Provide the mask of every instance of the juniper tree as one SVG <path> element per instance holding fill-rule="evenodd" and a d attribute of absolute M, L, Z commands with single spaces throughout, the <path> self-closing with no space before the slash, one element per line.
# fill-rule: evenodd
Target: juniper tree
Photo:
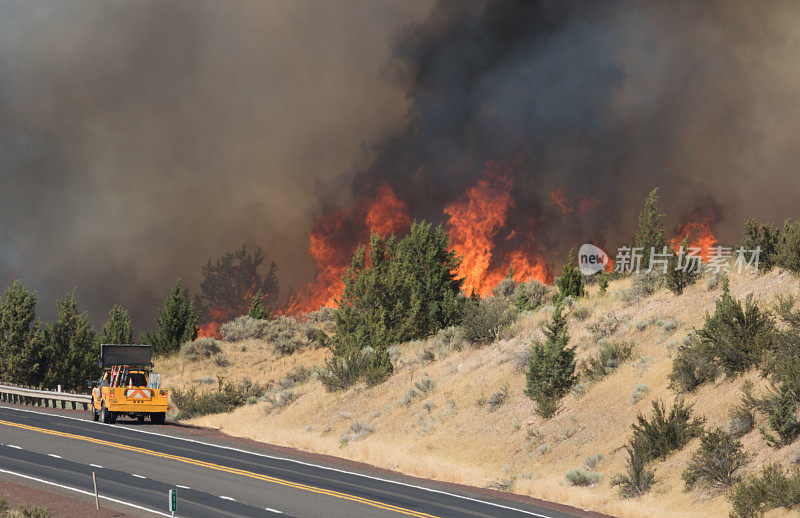
<path fill-rule="evenodd" d="M 576 380 L 575 371 L 575 349 L 568 347 L 569 338 L 567 317 L 563 314 L 563 304 L 559 303 L 556 307 L 550 321 L 545 326 L 543 330 L 545 337 L 544 343 L 533 342 L 526 373 L 527 386 L 524 393 L 536 402 L 536 410 L 539 415 L 548 418 L 554 415 L 558 408 L 560 399 L 568 392 Z"/>
<path fill-rule="evenodd" d="M 263 304 L 270 309 L 274 308 L 278 302 L 279 292 L 276 263 L 272 262 L 262 275 L 262 266 L 266 260 L 263 250 L 259 247 L 251 254 L 244 245 L 240 249 L 227 252 L 215 261 L 209 261 L 202 268 L 202 278 L 194 304 L 203 315 L 208 314 L 212 309 L 226 312 L 225 318 L 231 319 L 248 313 L 250 306 L 249 301 L 254 292 L 260 292 Z"/>
<path fill-rule="evenodd" d="M 752 251 L 759 249 L 759 269 L 768 270 L 775 266 L 781 237 L 780 230 L 767 224 L 762 224 L 750 219 L 744 221 L 744 237 L 740 245 L 745 251 L 747 260 L 752 260 L 750 256 Z"/>
<path fill-rule="evenodd" d="M 119 305 L 115 305 L 110 309 L 107 321 L 103 327 L 100 340 L 104 344 L 131 344 L 133 341 L 133 333 L 131 319 L 127 310 Z"/>
<path fill-rule="evenodd" d="M 573 263 L 573 253 L 571 249 L 568 259 L 563 268 L 562 275 L 558 278 L 557 283 L 561 297 L 565 297 L 569 296 L 576 297 L 581 297 L 585 295 L 584 283 L 582 275 Z"/>
<path fill-rule="evenodd" d="M 197 323 L 199 319 L 199 315 L 192 304 L 188 301 L 179 279 L 171 290 L 156 320 L 158 328 L 153 335 L 143 335 L 143 341 L 149 342 L 153 347 L 154 354 L 170 354 L 178 351 L 181 345 L 187 341 L 194 341 L 197 337 L 198 332 Z"/>
<path fill-rule="evenodd" d="M 259 320 L 268 320 L 270 317 L 270 310 L 266 298 L 262 292 L 258 291 L 253 297 L 248 314 L 250 317 Z"/>
<path fill-rule="evenodd" d="M 371 383 L 378 383 L 393 371 L 387 352 L 389 345 L 430 335 L 440 328 L 457 323 L 460 313 L 459 293 L 462 281 L 455 278 L 454 272 L 459 264 L 458 258 L 449 248 L 449 240 L 445 229 L 423 222 L 413 222 L 409 232 L 399 243 L 393 235 L 385 238 L 373 234 L 369 246 L 359 246 L 344 276 L 344 290 L 338 302 L 336 335 L 332 342 L 334 357 L 328 371 L 340 373 L 339 363 L 350 357 L 349 365 L 363 365 L 365 379 Z M 360 351 L 365 351 L 370 361 L 362 361 L 356 357 Z M 326 386 L 340 388 L 341 382 L 332 383 Z M 348 380 L 356 379 L 355 374 L 349 373 Z"/>
<path fill-rule="evenodd" d="M 679 265 L 679 258 L 677 254 L 673 253 L 669 259 L 667 268 L 666 283 L 668 289 L 677 295 L 681 295 L 684 289 L 690 285 L 695 283 L 700 276 L 699 272 L 693 271 L 693 267 L 688 261 L 684 261 L 683 265 Z M 683 254 L 687 253 L 689 249 L 689 243 L 688 236 L 685 236 L 681 244 L 681 249 Z"/>
<path fill-rule="evenodd" d="M 41 339 L 39 325 L 36 319 L 36 311 L 37 299 L 20 281 L 16 281 L 5 292 L 0 302 L 0 379 L 16 383 L 27 384 L 38 384 L 38 374 L 40 369 Z"/>
<path fill-rule="evenodd" d="M 654 188 L 646 197 L 644 206 L 639 215 L 638 220 L 638 231 L 636 237 L 636 246 L 643 248 L 643 254 L 641 262 L 641 268 L 646 269 L 649 265 L 651 248 L 660 251 L 665 245 L 665 234 L 662 219 L 665 214 L 659 213 L 658 202 L 658 188 Z"/>
<path fill-rule="evenodd" d="M 47 359 L 42 383 L 48 387 L 54 387 L 59 384 L 69 390 L 76 390 L 85 386 L 87 380 L 98 376 L 100 372 L 97 360 L 99 353 L 99 345 L 98 336 L 86 314 L 78 311 L 76 289 L 57 302 L 57 320 L 46 326 L 43 335 L 43 357 Z"/>

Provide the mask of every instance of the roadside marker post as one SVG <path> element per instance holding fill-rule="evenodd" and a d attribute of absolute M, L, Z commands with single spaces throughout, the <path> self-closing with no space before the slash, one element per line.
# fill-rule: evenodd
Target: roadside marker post
<path fill-rule="evenodd" d="M 93 470 L 92 475 L 94 489 L 96 508 L 96 510 L 99 510 L 99 496 L 97 488 L 96 475 L 96 474 Z"/>
<path fill-rule="evenodd" d="M 169 505 L 169 509 L 173 518 L 177 509 L 177 490 L 171 489 L 169 492 L 169 499 L 168 497 Z"/>

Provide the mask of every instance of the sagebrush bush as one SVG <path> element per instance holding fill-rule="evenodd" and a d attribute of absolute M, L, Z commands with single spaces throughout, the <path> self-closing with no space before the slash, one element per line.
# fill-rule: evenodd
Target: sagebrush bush
<path fill-rule="evenodd" d="M 592 471 L 580 468 L 569 470 L 565 475 L 566 480 L 573 486 L 593 486 L 597 484 L 602 477 L 600 474 Z"/>
<path fill-rule="evenodd" d="M 214 390 L 198 392 L 194 386 L 186 390 L 176 389 L 172 391 L 171 399 L 178 409 L 177 419 L 186 419 L 207 414 L 226 413 L 246 404 L 249 397 L 261 397 L 266 391 L 266 387 L 253 383 L 249 380 L 244 379 L 238 383 L 220 381 L 220 387 Z"/>
<path fill-rule="evenodd" d="M 631 358 L 634 346 L 632 342 L 611 342 L 601 345 L 599 353 L 589 359 L 584 368 L 584 375 L 590 379 L 597 379 L 609 374 L 618 368 L 618 367 Z"/>
<path fill-rule="evenodd" d="M 223 340 L 230 342 L 237 342 L 249 339 L 259 339 L 263 338 L 269 325 L 269 320 L 263 320 L 255 319 L 246 314 L 221 325 L 220 330 Z"/>
<path fill-rule="evenodd" d="M 342 434 L 341 439 L 341 443 L 345 445 L 350 442 L 353 442 L 364 438 L 374 432 L 374 428 L 371 424 L 358 421 L 354 421 L 349 428 L 349 431 Z"/>
<path fill-rule="evenodd" d="M 466 341 L 475 345 L 485 345 L 497 340 L 499 335 L 502 330 L 512 324 L 515 318 L 515 312 L 512 306 L 505 300 L 499 297 L 488 297 L 480 300 L 466 300 L 464 304 L 461 326 L 463 335 Z"/>
<path fill-rule="evenodd" d="M 335 356 L 325 361 L 325 366 L 318 371 L 320 380 L 325 388 L 329 391 L 341 390 L 355 384 L 362 376 L 367 367 L 369 360 L 368 356 L 361 351 L 354 350 L 343 356 Z"/>
<path fill-rule="evenodd" d="M 216 353 L 218 354 L 214 355 L 213 360 L 215 364 L 216 365 L 220 367 L 226 367 L 230 365 L 230 361 L 228 359 L 225 355 L 221 353 Z"/>
<path fill-rule="evenodd" d="M 755 428 L 755 414 L 752 408 L 742 403 L 739 403 L 731 408 L 729 412 L 729 418 L 726 426 L 729 433 L 735 438 L 741 438 Z"/>
<path fill-rule="evenodd" d="M 760 474 L 751 474 L 733 486 L 729 496 L 732 506 L 730 514 L 731 518 L 755 518 L 760 517 L 770 510 L 783 507 L 788 510 L 797 509 L 800 505 L 800 472 L 786 473 L 778 464 L 767 464 L 762 467 Z"/>
<path fill-rule="evenodd" d="M 442 354 L 446 354 L 452 350 L 461 350 L 466 343 L 463 330 L 460 326 L 450 326 L 437 331 L 433 338 L 432 342 L 435 348 Z"/>
<path fill-rule="evenodd" d="M 492 288 L 492 296 L 496 297 L 500 297 L 508 299 L 512 298 L 516 290 L 517 286 L 516 281 L 512 278 L 506 277 L 499 282 L 496 286 Z"/>
<path fill-rule="evenodd" d="M 507 400 L 509 396 L 509 389 L 508 384 L 505 384 L 498 392 L 494 394 L 488 399 L 486 403 L 489 407 L 489 411 L 492 412 L 504 404 Z"/>
<path fill-rule="evenodd" d="M 592 332 L 594 339 L 599 340 L 614 334 L 621 323 L 614 313 L 608 313 L 601 316 L 587 326 L 587 329 Z"/>
<path fill-rule="evenodd" d="M 747 464 L 749 456 L 743 449 L 741 442 L 719 428 L 705 432 L 701 439 L 701 443 L 699 448 L 692 456 L 682 476 L 687 489 L 691 489 L 698 485 L 716 488 L 724 488 L 729 486 L 737 480 L 739 470 Z"/>
<path fill-rule="evenodd" d="M 605 455 L 598 453 L 589 455 L 585 458 L 583 463 L 586 468 L 592 470 L 601 462 L 605 459 Z"/>
<path fill-rule="evenodd" d="M 221 352 L 221 343 L 213 338 L 209 337 L 204 337 L 193 341 L 189 341 L 183 344 L 181 348 L 181 355 L 192 362 L 202 358 L 208 359 L 213 357 Z"/>
<path fill-rule="evenodd" d="M 636 405 L 648 394 L 650 390 L 648 384 L 640 384 L 633 388 L 631 395 L 631 401 L 632 405 Z"/>
<path fill-rule="evenodd" d="M 548 295 L 548 289 L 546 285 L 536 280 L 532 280 L 526 283 L 521 283 L 517 285 L 514 295 L 514 302 L 519 311 L 528 311 L 536 309 L 543 305 Z"/>
<path fill-rule="evenodd" d="M 705 418 L 692 418 L 692 404 L 685 404 L 683 400 L 677 399 L 668 414 L 662 401 L 656 400 L 651 402 L 653 411 L 649 419 L 640 413 L 632 427 L 632 433 L 630 441 L 637 451 L 649 456 L 650 459 L 665 458 L 669 453 L 681 449 L 692 439 L 702 434 Z"/>
<path fill-rule="evenodd" d="M 586 320 L 590 316 L 591 312 L 586 306 L 577 306 L 571 311 L 571 315 L 575 317 L 577 320 L 582 321 Z"/>

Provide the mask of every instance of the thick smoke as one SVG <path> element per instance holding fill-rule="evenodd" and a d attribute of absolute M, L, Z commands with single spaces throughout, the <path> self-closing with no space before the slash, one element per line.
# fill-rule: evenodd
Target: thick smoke
<path fill-rule="evenodd" d="M 645 193 L 659 185 L 671 228 L 698 214 L 708 215 L 721 242 L 732 246 L 740 239 L 742 219 L 749 216 L 778 223 L 796 214 L 798 137 L 800 106 L 794 99 L 800 88 L 800 32 L 800 5 L 796 2 L 650 2 L 504 1 L 486 2 L 454 0 L 440 2 L 428 20 L 405 31 L 397 42 L 396 60 L 412 99 L 408 126 L 381 142 L 373 163 L 353 182 L 358 190 L 389 182 L 417 216 L 442 219 L 441 209 L 484 175 L 487 163 L 507 169 L 514 183 L 515 208 L 507 226 L 521 234 L 534 232 L 538 250 L 559 267 L 568 249 L 591 239 L 612 248 L 630 242 Z M 554 201 L 554 192 L 567 200 L 568 214 Z M 496 247 L 517 246 L 498 233 Z"/>
<path fill-rule="evenodd" d="M 21 0 L 0 2 L 0 285 L 21 277 L 40 297 L 40 314 L 52 318 L 56 300 L 77 285 L 81 304 L 99 325 L 111 304 L 120 303 L 131 309 L 138 328 L 151 328 L 155 312 L 178 276 L 195 294 L 202 264 L 244 244 L 264 247 L 268 259 L 277 261 L 285 285 L 302 285 L 314 272 L 313 262 L 306 257 L 307 236 L 323 192 L 337 186 L 339 199 L 348 199 L 347 185 L 336 178 L 363 162 L 362 142 L 398 120 L 406 105 L 402 89 L 384 79 L 392 35 L 430 10 L 425 2 L 397 2 L 392 6 L 377 2 L 146 1 L 128 2 L 86 1 L 62 2 Z"/>
<path fill-rule="evenodd" d="M 382 185 L 390 185 L 416 218 L 444 221 L 443 210 L 492 169 L 511 178 L 515 203 L 507 225 L 515 234 L 498 235 L 498 247 L 515 247 L 534 236 L 535 247 L 557 267 L 569 248 L 591 239 L 612 248 L 629 240 L 645 193 L 661 185 L 662 203 L 674 227 L 699 211 L 712 213 L 720 241 L 735 244 L 745 216 L 776 222 L 796 215 L 799 105 L 800 3 L 787 1 L 751 2 L 441 1 L 432 8 L 424 2 L 353 2 L 4 2 L 0 8 L 0 282 L 21 278 L 38 291 L 49 314 L 55 297 L 78 285 L 82 302 L 97 322 L 112 303 L 130 306 L 139 326 L 147 326 L 171 282 L 178 276 L 194 287 L 202 263 L 244 243 L 263 246 L 269 258 L 278 261 L 283 284 L 298 287 L 314 275 L 305 247 L 316 217 L 373 196 Z M 565 214 L 552 193 L 562 196 L 568 209 Z"/>

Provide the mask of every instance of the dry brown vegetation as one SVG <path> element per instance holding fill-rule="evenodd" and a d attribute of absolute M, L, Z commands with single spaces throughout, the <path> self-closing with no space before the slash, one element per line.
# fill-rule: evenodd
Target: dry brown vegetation
<path fill-rule="evenodd" d="M 560 412 L 548 421 L 535 415 L 533 402 L 524 395 L 525 375 L 519 368 L 522 355 L 534 337 L 541 337 L 540 326 L 552 314 L 552 305 L 524 314 L 494 343 L 485 347 L 441 352 L 425 341 L 401 345 L 395 372 L 387 381 L 370 389 L 363 384 L 342 392 L 330 393 L 314 378 L 291 389 L 296 399 L 282 406 L 263 400 L 237 409 L 232 414 L 201 416 L 189 422 L 262 441 L 356 460 L 422 477 L 501 489 L 620 516 L 727 516 L 730 506 L 722 493 L 686 492 L 680 475 L 700 441 L 696 438 L 687 447 L 653 464 L 658 481 L 651 492 L 639 498 L 622 499 L 608 481 L 622 471 L 625 457 L 624 445 L 637 412 L 649 413 L 651 399 L 659 398 L 670 404 L 677 395 L 668 387 L 673 358 L 685 334 L 702 325 L 706 311 L 712 312 L 720 290 L 702 280 L 677 297 L 663 288 L 635 303 L 620 293 L 630 287 L 631 279 L 612 282 L 606 294 L 599 294 L 595 286 L 571 308 L 579 318 L 570 318 L 571 344 L 577 345 L 579 361 L 597 355 L 599 338 L 635 343 L 631 359 L 606 376 L 586 382 L 564 398 Z M 325 349 L 309 350 L 283 357 L 276 356 L 271 345 L 257 340 L 221 345 L 230 365 L 222 368 L 207 358 L 193 363 L 177 356 L 156 363 L 167 387 L 189 387 L 204 376 L 216 386 L 218 375 L 234 381 L 245 376 L 259 383 L 276 382 L 297 366 L 311 367 L 321 364 L 328 353 Z M 733 380 L 721 378 L 685 397 L 698 415 L 706 416 L 708 427 L 726 426 L 729 409 L 740 401 L 742 381 L 751 379 L 758 389 L 765 384 L 754 371 Z M 800 282 L 787 272 L 775 270 L 765 274 L 731 274 L 732 295 L 740 299 L 751 293 L 759 303 L 771 304 L 778 294 L 798 294 Z M 746 470 L 754 470 L 765 462 L 781 462 L 787 467 L 798 458 L 798 443 L 776 449 L 767 446 L 757 428 L 741 438 L 745 448 L 753 457 Z M 599 454 L 591 470 L 603 475 L 597 486 L 574 487 L 564 479 L 567 471 L 584 467 L 585 458 Z M 373 428 L 374 432 L 352 440 L 355 422 Z M 507 393 L 499 404 L 487 404 L 497 393 Z M 631 394 L 637 389 L 645 395 L 636 401 Z M 422 352 L 433 349 L 435 361 Z"/>

